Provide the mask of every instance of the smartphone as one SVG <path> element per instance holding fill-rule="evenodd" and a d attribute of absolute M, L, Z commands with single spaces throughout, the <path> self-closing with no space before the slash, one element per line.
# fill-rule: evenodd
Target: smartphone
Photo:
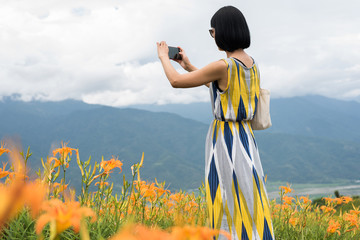
<path fill-rule="evenodd" d="M 169 47 L 169 58 L 175 60 L 181 60 L 181 55 L 179 54 L 180 50 L 179 48 L 175 47 L 170 47 L 169 45 L 168 49 Z"/>

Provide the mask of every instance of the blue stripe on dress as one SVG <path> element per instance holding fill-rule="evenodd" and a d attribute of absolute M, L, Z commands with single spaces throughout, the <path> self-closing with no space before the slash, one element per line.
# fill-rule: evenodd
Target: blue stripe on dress
<path fill-rule="evenodd" d="M 238 110 L 237 117 L 236 121 L 239 122 L 240 122 L 244 119 L 246 119 L 247 115 L 247 114 L 242 98 L 242 96 L 240 96 L 240 100 Z"/>
<path fill-rule="evenodd" d="M 217 93 L 216 89 L 215 82 L 210 83 L 212 84 L 212 88 L 213 100 L 214 104 L 215 104 L 217 97 Z"/>
<path fill-rule="evenodd" d="M 257 187 L 257 188 L 260 198 L 261 203 L 263 208 L 264 208 L 262 199 L 260 185 L 257 172 L 254 166 L 253 167 L 253 174 Z"/>
<path fill-rule="evenodd" d="M 232 158 L 232 152 L 233 140 L 233 136 L 231 130 L 229 126 L 229 122 L 225 122 L 224 125 L 224 137 L 228 152 L 231 162 L 233 161 Z"/>
<path fill-rule="evenodd" d="M 273 237 L 272 237 L 270 229 L 266 220 L 266 218 L 264 218 L 264 229 L 263 236 L 263 240 L 273 240 Z"/>
<path fill-rule="evenodd" d="M 238 187 L 237 177 L 236 176 L 235 171 L 233 171 L 233 182 L 235 187 L 236 197 L 237 195 L 238 204 L 240 212 L 241 214 L 241 210 L 240 201 Z"/>
<path fill-rule="evenodd" d="M 258 97 L 257 96 L 255 92 L 255 109 L 253 114 L 255 115 L 257 110 Z"/>
<path fill-rule="evenodd" d="M 244 225 L 244 223 L 242 223 L 242 233 L 241 240 L 249 240 L 249 239 L 246 229 Z"/>
<path fill-rule="evenodd" d="M 249 147 L 248 137 L 242 125 L 242 124 L 239 123 L 239 136 L 242 144 L 247 153 L 251 160 L 252 160 L 252 158 L 250 154 Z"/>
<path fill-rule="evenodd" d="M 213 155 L 210 166 L 210 169 L 208 179 L 210 191 L 212 202 L 214 205 L 214 202 L 216 194 L 217 189 L 219 184 L 219 180 L 217 171 L 214 158 L 214 155 Z"/>
<path fill-rule="evenodd" d="M 220 101 L 220 113 L 221 117 L 220 115 L 222 121 L 225 121 L 225 115 L 224 115 L 222 103 Z"/>
<path fill-rule="evenodd" d="M 217 125 L 217 121 L 214 125 L 215 125 L 214 129 L 215 128 L 213 132 L 213 148 L 215 146 L 217 138 L 217 130 L 218 132 Z"/>

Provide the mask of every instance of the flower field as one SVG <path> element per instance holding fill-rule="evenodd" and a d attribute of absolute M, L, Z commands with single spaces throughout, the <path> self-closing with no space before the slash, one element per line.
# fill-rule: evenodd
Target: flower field
<path fill-rule="evenodd" d="M 52 156 L 42 159 L 42 169 L 38 171 L 36 177 L 27 175 L 27 162 L 31 155 L 29 150 L 25 153 L 10 141 L 1 142 L 0 155 L 7 154 L 10 162 L 3 162 L 0 171 L 0 239 L 151 239 L 172 239 L 176 240 L 189 239 L 210 239 L 220 234 L 230 239 L 229 233 L 208 228 L 207 212 L 203 186 L 199 188 L 199 194 L 190 193 L 182 191 L 170 192 L 166 187 L 165 182 L 159 183 L 154 177 L 154 183 L 141 180 L 140 171 L 143 166 L 144 154 L 139 162 L 131 167 L 132 173 L 132 179 L 123 179 L 122 192 L 117 194 L 113 192 L 113 183 L 109 183 L 109 175 L 122 173 L 122 162 L 116 158 L 99 162 L 82 161 L 79 156 L 79 150 L 68 147 L 66 143 L 52 152 Z M 272 217 L 276 239 L 360 239 L 359 221 L 359 204 L 360 199 L 343 196 L 335 198 L 323 198 L 324 204 L 313 204 L 311 200 L 303 196 L 294 198 L 287 195 L 292 191 L 289 185 L 280 187 L 278 200 L 271 201 Z M 65 177 L 70 164 L 77 164 L 81 172 L 82 178 L 82 185 L 81 192 L 76 193 L 68 188 L 69 180 Z M 96 186 L 96 191 L 90 191 L 92 186 Z"/>

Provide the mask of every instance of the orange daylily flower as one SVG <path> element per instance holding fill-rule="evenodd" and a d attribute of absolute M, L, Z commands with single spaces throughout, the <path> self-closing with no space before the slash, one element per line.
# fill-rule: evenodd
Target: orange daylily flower
<path fill-rule="evenodd" d="M 287 205 L 291 205 L 293 200 L 296 200 L 292 197 L 287 196 L 283 196 L 283 199 L 284 203 L 289 204 Z"/>
<path fill-rule="evenodd" d="M 327 232 L 332 233 L 333 233 L 337 232 L 340 237 L 340 232 L 339 230 L 341 226 L 339 222 L 332 219 L 329 222 L 329 227 L 327 228 Z"/>
<path fill-rule="evenodd" d="M 79 232 L 81 219 L 84 217 L 91 217 L 93 222 L 97 219 L 92 209 L 85 207 L 81 207 L 79 202 L 72 201 L 64 203 L 58 199 L 53 199 L 44 203 L 43 210 L 46 212 L 38 218 L 35 228 L 37 234 L 40 234 L 43 229 L 47 223 L 51 222 L 51 224 L 55 224 L 56 234 L 57 235 L 64 231 L 70 227 L 74 227 L 73 228 L 75 232 Z"/>
<path fill-rule="evenodd" d="M 146 184 L 142 186 L 140 194 L 144 196 L 142 197 L 151 197 L 149 198 L 154 197 L 156 196 L 156 189 L 158 188 L 156 188 L 154 183 L 150 184 Z"/>
<path fill-rule="evenodd" d="M 330 212 L 335 213 L 336 211 L 334 208 L 325 206 L 321 206 L 320 209 L 324 212 L 326 213 Z"/>
<path fill-rule="evenodd" d="M 179 192 L 179 193 L 174 194 L 170 195 L 170 199 L 178 203 L 184 199 L 184 195 L 183 194 Z"/>
<path fill-rule="evenodd" d="M 50 162 L 54 161 L 54 166 L 52 167 L 56 168 L 60 166 L 61 166 L 61 161 L 58 159 L 54 157 L 52 157 L 48 159 L 48 163 L 52 163 Z M 70 167 L 69 166 L 68 162 L 66 168 Z"/>
<path fill-rule="evenodd" d="M 290 193 L 294 190 L 292 189 L 291 189 L 289 184 L 286 185 L 288 186 L 281 186 L 280 185 L 279 190 L 283 190 L 284 192 L 284 194 Z"/>
<path fill-rule="evenodd" d="M 157 188 L 157 194 L 160 198 L 163 194 L 169 194 L 170 192 L 170 190 L 166 190 L 161 188 Z"/>
<path fill-rule="evenodd" d="M 335 199 L 328 197 L 326 197 L 322 198 L 328 203 L 326 204 L 329 204 L 333 202 L 337 204 L 338 205 L 343 204 L 341 203 L 345 203 L 345 204 L 353 200 L 351 197 L 345 196 L 343 196 L 339 198 L 333 198 Z"/>
<path fill-rule="evenodd" d="M 353 201 L 353 199 L 351 197 L 345 196 L 343 196 L 341 197 L 342 203 L 346 203 L 344 204 L 351 202 L 349 201 Z"/>
<path fill-rule="evenodd" d="M 355 214 L 353 214 L 345 213 L 343 217 L 346 222 L 347 220 L 350 224 L 350 226 L 356 226 L 357 229 L 359 226 L 359 219 L 357 215 Z"/>
<path fill-rule="evenodd" d="M 311 201 L 308 197 L 302 196 L 301 195 L 300 200 L 303 200 L 303 203 L 306 204 L 310 202 L 311 204 Z"/>
<path fill-rule="evenodd" d="M 102 182 L 104 181 L 100 182 L 96 182 L 95 185 L 95 186 L 100 185 L 100 187 L 108 186 L 110 184 L 107 182 Z"/>
<path fill-rule="evenodd" d="M 348 213 L 353 214 L 359 215 L 360 214 L 360 210 L 350 210 L 351 211 Z"/>
<path fill-rule="evenodd" d="M 335 200 L 329 197 L 324 197 L 321 199 L 324 199 L 327 204 L 329 204 L 333 202 Z"/>
<path fill-rule="evenodd" d="M 332 200 L 338 205 L 342 204 L 343 203 L 342 198 L 336 198 Z"/>
<path fill-rule="evenodd" d="M 3 168 L 0 168 L 0 179 L 8 176 L 10 173 L 9 171 L 5 171 L 5 170 L 7 163 L 4 164 L 3 162 Z"/>
<path fill-rule="evenodd" d="M 146 181 L 142 181 L 134 180 L 134 187 L 141 193 L 142 193 L 146 190 L 142 190 L 146 187 L 146 184 L 147 186 Z"/>
<path fill-rule="evenodd" d="M 198 207 L 198 204 L 194 201 L 193 200 L 186 203 L 188 204 L 185 206 L 185 210 L 188 211 L 189 211 L 194 208 Z"/>
<path fill-rule="evenodd" d="M 170 199 L 163 199 L 164 203 L 164 206 L 165 204 L 168 208 L 172 208 L 175 204 L 174 202 L 169 200 Z"/>
<path fill-rule="evenodd" d="M 68 184 L 59 183 L 55 182 L 53 185 L 53 188 L 57 190 L 59 193 L 65 191 L 67 189 L 68 185 Z"/>
<path fill-rule="evenodd" d="M 53 152 L 53 156 L 57 156 L 55 155 L 60 154 L 61 157 L 63 157 L 63 159 L 66 159 L 68 155 L 72 156 L 72 151 L 76 151 L 77 153 L 77 149 L 72 148 L 68 147 L 67 148 L 67 143 L 63 143 L 63 142 L 61 143 L 62 147 L 54 150 Z"/>
<path fill-rule="evenodd" d="M 1 142 L 0 149 L 0 156 L 5 153 L 9 153 L 11 151 L 9 149 L 5 148 L 5 144 L 2 140 Z"/>
<path fill-rule="evenodd" d="M 122 167 L 123 163 L 121 161 L 116 158 L 116 160 L 113 156 L 113 158 L 107 161 L 102 161 L 100 164 L 101 168 L 105 169 L 104 170 L 104 173 L 108 174 L 112 172 L 109 172 L 115 168 L 119 168 L 122 172 Z"/>
<path fill-rule="evenodd" d="M 295 227 L 297 224 L 299 220 L 300 219 L 296 217 L 292 217 L 289 219 L 289 223 L 293 226 Z"/>

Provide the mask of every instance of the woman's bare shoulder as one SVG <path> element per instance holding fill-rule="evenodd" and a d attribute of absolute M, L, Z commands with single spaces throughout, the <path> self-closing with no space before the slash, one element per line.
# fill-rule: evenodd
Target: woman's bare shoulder
<path fill-rule="evenodd" d="M 211 69 L 213 71 L 223 71 L 227 69 L 227 62 L 223 60 L 225 59 L 221 59 L 210 63 L 203 68 L 206 69 Z"/>

